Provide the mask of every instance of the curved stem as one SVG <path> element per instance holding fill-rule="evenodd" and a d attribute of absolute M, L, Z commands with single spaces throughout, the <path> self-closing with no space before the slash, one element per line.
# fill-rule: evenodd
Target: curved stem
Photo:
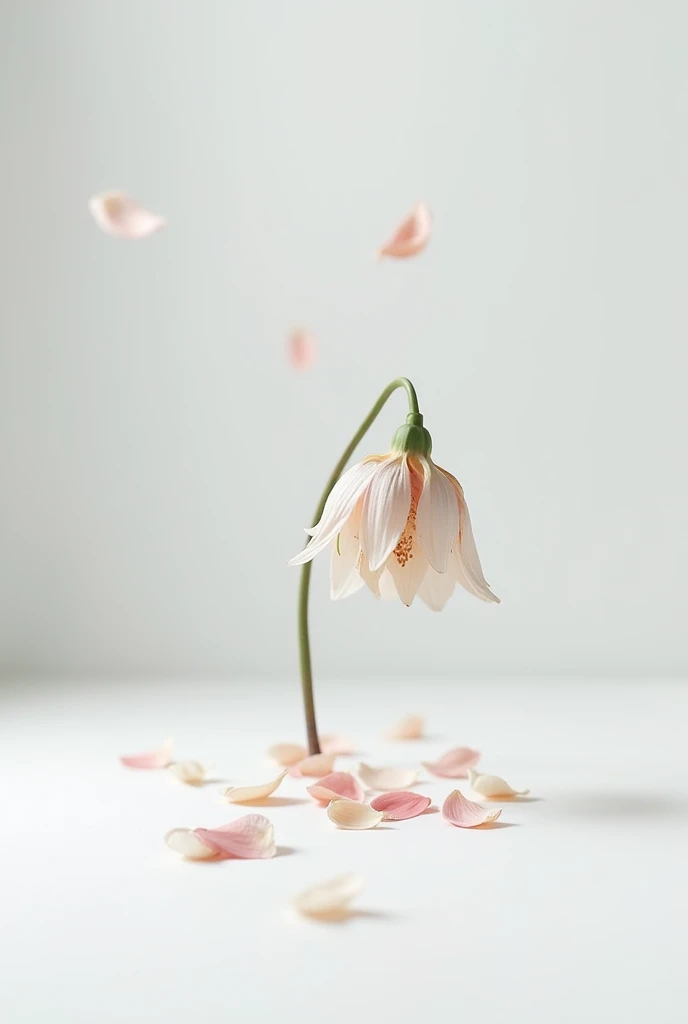
<path fill-rule="evenodd" d="M 308 561 L 302 566 L 298 599 L 298 634 L 302 689 L 309 753 L 313 754 L 320 753 L 320 748 L 316 722 L 308 621 L 308 607 L 312 562 Z M 316 509 L 313 519 L 314 524 L 320 520 L 328 497 L 354 451 L 392 394 L 399 388 L 405 388 L 408 397 L 409 413 L 419 417 L 419 411 L 417 395 L 413 384 L 406 377 L 399 377 L 392 381 L 383 391 L 361 424 L 335 466 L 326 484 Z"/>

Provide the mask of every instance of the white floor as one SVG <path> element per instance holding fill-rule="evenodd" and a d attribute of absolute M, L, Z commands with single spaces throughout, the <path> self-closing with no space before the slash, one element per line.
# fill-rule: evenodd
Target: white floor
<path fill-rule="evenodd" d="M 265 862 L 184 863 L 163 845 L 163 834 L 173 826 L 218 825 L 246 811 L 221 804 L 218 784 L 196 792 L 160 772 L 136 772 L 120 767 L 116 755 L 148 748 L 172 732 L 179 756 L 214 762 L 223 779 L 250 783 L 269 779 L 263 752 L 271 741 L 301 739 L 297 684 L 30 686 L 1 689 L 2 883 L 0 1020 L 5 1024 L 220 1024 L 276 1021 L 438 1021 L 668 1024 L 686 1021 L 688 778 L 686 747 L 688 685 L 677 683 L 508 683 L 326 685 L 318 695 L 323 731 L 345 731 L 371 763 L 413 763 L 465 743 L 483 750 L 482 767 L 532 791 L 533 800 L 503 805 L 502 827 L 487 831 L 454 830 L 437 813 L 362 834 L 335 830 L 322 810 L 303 799 L 304 782 L 288 779 L 266 813 L 274 823 L 280 856 Z M 343 924 L 316 924 L 295 918 L 288 910 L 289 899 L 303 887 L 347 870 L 362 872 L 368 880 L 356 914 Z M 397 716 L 410 711 L 426 712 L 429 737 L 417 744 L 388 744 L 378 736 Z M 429 779 L 419 788 L 440 804 L 452 783 Z"/>

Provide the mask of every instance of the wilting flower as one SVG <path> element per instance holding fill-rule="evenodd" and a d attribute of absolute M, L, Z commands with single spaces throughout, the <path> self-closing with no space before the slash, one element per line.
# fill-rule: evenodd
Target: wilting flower
<path fill-rule="evenodd" d="M 398 598 L 409 607 L 417 594 L 433 611 L 442 609 L 457 583 L 483 601 L 499 603 L 483 576 L 461 484 L 452 475 L 435 464 L 430 457 L 431 439 L 419 415 L 410 415 L 408 424 L 397 430 L 389 454 L 370 456 L 344 473 L 332 489 L 319 522 L 307 532 L 312 536 L 306 548 L 290 561 L 291 566 L 305 563 L 331 544 L 331 595 L 333 599 L 345 598 L 366 584 L 377 598 Z"/>

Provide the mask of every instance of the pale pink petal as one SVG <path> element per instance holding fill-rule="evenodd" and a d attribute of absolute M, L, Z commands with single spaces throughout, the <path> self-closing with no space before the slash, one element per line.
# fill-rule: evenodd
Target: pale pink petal
<path fill-rule="evenodd" d="M 420 794 L 402 791 L 403 792 L 387 792 L 379 795 L 371 801 L 370 806 L 377 811 L 382 811 L 386 820 L 403 820 L 415 817 L 421 814 L 430 806 L 431 798 Z"/>
<path fill-rule="evenodd" d="M 446 574 L 453 543 L 459 533 L 459 511 L 457 494 L 452 483 L 442 470 L 436 466 L 427 458 L 424 462 L 425 476 L 425 484 L 419 499 L 416 523 L 419 540 L 432 567 L 439 573 Z"/>
<path fill-rule="evenodd" d="M 287 774 L 287 770 L 285 770 L 273 780 L 267 783 L 250 786 L 236 787 L 229 787 L 223 794 L 226 800 L 231 803 L 251 803 L 263 801 L 272 795 L 276 791 Z"/>
<path fill-rule="evenodd" d="M 340 734 L 327 734 L 320 737 L 320 746 L 322 754 L 340 755 L 344 756 L 354 753 L 354 745 L 348 737 Z"/>
<path fill-rule="evenodd" d="M 268 757 L 279 765 L 286 767 L 293 765 L 304 759 L 308 754 L 307 748 L 303 745 L 291 743 L 279 743 L 271 746 L 267 752 Z"/>
<path fill-rule="evenodd" d="M 421 202 L 416 205 L 412 211 L 401 223 L 390 238 L 378 251 L 378 258 L 385 256 L 396 258 L 408 258 L 421 252 L 428 244 L 432 228 L 432 220 L 430 212 L 425 203 Z"/>
<path fill-rule="evenodd" d="M 168 766 L 168 771 L 181 782 L 188 785 L 200 786 L 208 780 L 209 773 L 212 771 L 212 767 L 207 767 L 197 761 L 188 760 L 181 762 L 173 763 Z"/>
<path fill-rule="evenodd" d="M 228 857 L 247 859 L 263 859 L 275 856 L 274 829 L 269 820 L 260 814 L 250 814 L 240 818 L 233 822 L 215 829 L 198 828 L 194 830 L 203 843 L 212 848 L 219 854 Z"/>
<path fill-rule="evenodd" d="M 192 830 L 184 828 L 178 828 L 168 832 L 165 837 L 165 841 L 169 848 L 180 854 L 185 858 L 194 860 L 209 859 L 217 856 L 217 850 L 212 846 L 207 844 Z"/>
<path fill-rule="evenodd" d="M 383 572 L 385 571 L 383 566 L 373 572 L 370 570 L 367 557 L 361 549 L 359 554 L 358 573 L 363 582 L 378 600 L 381 598 L 380 587 L 380 582 Z"/>
<path fill-rule="evenodd" d="M 308 916 L 323 919 L 344 916 L 352 900 L 357 896 L 364 886 L 364 879 L 360 876 L 353 874 L 344 874 L 326 882 L 306 889 L 297 895 L 293 902 L 293 906 L 301 913 Z"/>
<path fill-rule="evenodd" d="M 358 571 L 358 566 L 360 551 L 359 535 L 361 512 L 364 499 L 360 498 L 350 516 L 332 544 L 330 581 L 330 594 L 332 600 L 340 600 L 351 595 L 363 586 L 364 582 Z"/>
<path fill-rule="evenodd" d="M 308 793 L 320 802 L 328 802 L 339 797 L 359 802 L 364 801 L 364 791 L 354 776 L 346 772 L 333 772 L 307 788 Z"/>
<path fill-rule="evenodd" d="M 416 541 L 416 535 L 415 524 L 410 524 L 406 529 L 397 549 L 389 557 L 386 564 L 388 570 L 393 580 L 395 588 L 399 598 L 404 605 L 410 607 L 430 568 L 427 558 L 423 549 Z"/>
<path fill-rule="evenodd" d="M 379 578 L 379 595 L 383 601 L 393 601 L 398 599 L 399 595 L 396 589 L 394 579 L 389 569 L 384 568 Z"/>
<path fill-rule="evenodd" d="M 172 738 L 167 738 L 160 747 L 152 751 L 135 755 L 120 756 L 120 762 L 124 765 L 128 767 L 140 769 L 160 769 L 168 767 L 172 760 L 173 744 Z"/>
<path fill-rule="evenodd" d="M 500 777 L 492 775 L 480 773 L 469 769 L 468 774 L 470 785 L 473 791 L 482 796 L 488 798 L 497 798 L 501 799 L 510 798 L 516 796 L 523 796 L 529 793 L 529 789 L 519 790 L 513 789 L 505 780 Z"/>
<path fill-rule="evenodd" d="M 386 767 L 376 768 L 361 762 L 357 775 L 369 789 L 381 791 L 404 790 L 416 783 L 418 776 L 417 769 L 411 769 L 392 767 Z"/>
<path fill-rule="evenodd" d="M 288 340 L 288 359 L 291 365 L 297 369 L 305 369 L 312 365 L 315 360 L 317 347 L 315 339 L 311 333 L 304 329 L 300 328 L 296 328 L 290 334 Z"/>
<path fill-rule="evenodd" d="M 382 567 L 397 545 L 405 528 L 411 505 L 411 479 L 406 455 L 401 454 L 388 459 L 380 464 L 365 493 L 361 522 L 360 537 L 361 548 L 368 560 L 369 569 L 373 572 Z"/>
<path fill-rule="evenodd" d="M 453 563 L 447 572 L 439 574 L 430 566 L 426 572 L 417 591 L 417 596 L 433 611 L 438 612 L 442 610 L 454 592 L 456 580 Z"/>
<path fill-rule="evenodd" d="M 458 747 L 447 752 L 434 762 L 422 762 L 423 766 L 435 776 L 447 778 L 468 778 L 468 773 L 478 762 L 480 758 L 480 752 L 467 747 Z"/>
<path fill-rule="evenodd" d="M 290 566 L 303 564 L 310 560 L 336 538 L 354 509 L 358 500 L 366 490 L 380 467 L 380 461 L 371 458 L 352 467 L 341 476 L 328 496 L 321 518 L 311 532 L 311 539 L 305 548 L 288 562 Z"/>
<path fill-rule="evenodd" d="M 288 772 L 290 776 L 297 778 L 305 776 L 308 777 L 321 778 L 333 771 L 334 763 L 337 755 L 321 753 L 309 756 L 289 767 Z"/>
<path fill-rule="evenodd" d="M 146 209 L 123 192 L 110 191 L 95 196 L 89 200 L 89 208 L 96 222 L 101 229 L 112 236 L 125 239 L 140 239 L 148 236 L 163 227 L 166 223 L 166 219 Z"/>
<path fill-rule="evenodd" d="M 452 549 L 452 556 L 454 576 L 459 584 L 479 599 L 489 603 L 500 603 L 500 599 L 492 592 L 484 577 L 473 534 L 470 516 L 461 485 L 458 480 L 445 470 L 441 470 L 454 486 L 457 497 L 459 512 L 459 530 Z"/>
<path fill-rule="evenodd" d="M 422 737 L 424 728 L 424 719 L 422 715 L 416 714 L 410 714 L 398 720 L 386 734 L 386 738 L 397 740 L 414 740 Z"/>
<path fill-rule="evenodd" d="M 458 790 L 454 790 L 446 799 L 442 808 L 442 815 L 447 822 L 458 827 L 470 828 L 494 821 L 501 815 L 501 808 L 488 810 L 480 805 L 465 798 Z"/>
<path fill-rule="evenodd" d="M 383 820 L 383 813 L 376 811 L 366 804 L 340 798 L 331 801 L 327 809 L 328 818 L 338 827 L 343 829 L 358 830 L 374 828 Z"/>

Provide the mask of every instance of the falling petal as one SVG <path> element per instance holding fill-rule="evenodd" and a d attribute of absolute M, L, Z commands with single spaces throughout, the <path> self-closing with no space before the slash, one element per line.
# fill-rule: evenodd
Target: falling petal
<path fill-rule="evenodd" d="M 422 737 L 424 729 L 424 719 L 422 715 L 416 714 L 410 714 L 398 720 L 386 734 L 387 738 L 395 740 L 414 740 Z"/>
<path fill-rule="evenodd" d="M 341 829 L 360 830 L 373 828 L 380 824 L 384 816 L 382 812 L 376 811 L 368 805 L 343 798 L 333 800 L 328 806 L 327 813 L 331 821 Z"/>
<path fill-rule="evenodd" d="M 229 787 L 223 794 L 226 799 L 231 803 L 249 803 L 258 802 L 266 799 L 276 791 L 287 774 L 286 769 L 272 781 L 262 784 L 250 786 L 238 787 Z"/>
<path fill-rule="evenodd" d="M 421 814 L 430 806 L 431 798 L 420 794 L 402 791 L 403 792 L 389 792 L 381 794 L 371 801 L 370 806 L 375 810 L 383 812 L 385 820 L 403 820 L 415 817 Z"/>
<path fill-rule="evenodd" d="M 217 854 L 216 849 L 203 842 L 193 830 L 181 828 L 177 828 L 168 832 L 165 837 L 166 844 L 173 850 L 186 858 L 196 860 L 214 858 Z"/>
<path fill-rule="evenodd" d="M 354 776 L 346 772 L 333 772 L 307 788 L 308 793 L 319 801 L 327 802 L 339 798 L 345 798 L 353 801 L 362 802 L 364 798 L 364 791 Z"/>
<path fill-rule="evenodd" d="M 140 239 L 148 236 L 166 225 L 166 219 L 146 209 L 124 193 L 119 191 L 110 191 L 95 196 L 89 200 L 89 208 L 96 222 L 101 229 L 112 236 L 125 239 Z"/>
<path fill-rule="evenodd" d="M 465 798 L 458 790 L 454 790 L 446 799 L 442 808 L 442 816 L 449 823 L 458 827 L 470 828 L 494 821 L 501 815 L 501 808 L 496 808 L 492 810 L 488 810 L 480 805 Z"/>
<path fill-rule="evenodd" d="M 302 328 L 296 328 L 290 334 L 288 340 L 288 359 L 291 365 L 297 369 L 305 369 L 312 365 L 315 360 L 316 354 L 316 343 L 312 334 Z"/>
<path fill-rule="evenodd" d="M 410 214 L 404 219 L 390 238 L 378 251 L 378 259 L 386 256 L 400 259 L 410 257 L 422 252 L 429 242 L 432 226 L 432 217 L 426 204 L 421 202 L 417 204 Z"/>
<path fill-rule="evenodd" d="M 180 781 L 189 785 L 202 785 L 207 779 L 211 768 L 207 768 L 199 762 L 191 760 L 170 764 L 167 771 L 172 774 Z"/>
<path fill-rule="evenodd" d="M 354 751 L 354 745 L 346 736 L 336 734 L 322 736 L 320 740 L 320 746 L 322 754 L 331 755 L 351 755 Z"/>
<path fill-rule="evenodd" d="M 416 783 L 418 776 L 417 769 L 409 769 L 389 767 L 376 768 L 361 762 L 358 771 L 358 776 L 368 788 L 381 791 L 404 790 Z"/>
<path fill-rule="evenodd" d="M 288 769 L 288 773 L 292 776 L 297 778 L 305 776 L 319 778 L 332 772 L 336 755 L 332 754 L 316 754 L 307 757 L 293 765 Z"/>
<path fill-rule="evenodd" d="M 423 766 L 435 776 L 447 778 L 466 778 L 470 769 L 474 767 L 480 759 L 480 752 L 467 747 L 458 747 L 447 752 L 434 762 L 422 762 Z"/>
<path fill-rule="evenodd" d="M 498 776 L 483 774 L 469 769 L 468 774 L 470 784 L 473 791 L 484 797 L 491 798 L 508 798 L 516 796 L 523 796 L 529 793 L 529 789 L 519 790 L 515 790 L 503 779 Z"/>
<path fill-rule="evenodd" d="M 250 814 L 240 818 L 233 822 L 215 829 L 197 828 L 194 832 L 200 839 L 219 854 L 228 857 L 246 859 L 262 859 L 274 857 L 276 852 L 274 841 L 274 828 L 268 819 L 259 814 Z"/>
<path fill-rule="evenodd" d="M 172 738 L 167 738 L 161 746 L 154 751 L 133 755 L 120 756 L 120 762 L 124 765 L 128 767 L 140 769 L 160 769 L 168 767 L 172 761 L 173 743 Z"/>
<path fill-rule="evenodd" d="M 306 758 L 308 753 L 307 748 L 302 745 L 291 743 L 279 743 L 270 747 L 267 752 L 269 758 L 281 766 L 288 767 Z"/>
<path fill-rule="evenodd" d="M 293 902 L 293 906 L 301 913 L 308 916 L 320 918 L 338 917 L 344 915 L 350 903 L 360 892 L 364 885 L 364 879 L 358 875 L 351 873 L 339 876 L 319 885 L 308 888 L 299 893 Z"/>

